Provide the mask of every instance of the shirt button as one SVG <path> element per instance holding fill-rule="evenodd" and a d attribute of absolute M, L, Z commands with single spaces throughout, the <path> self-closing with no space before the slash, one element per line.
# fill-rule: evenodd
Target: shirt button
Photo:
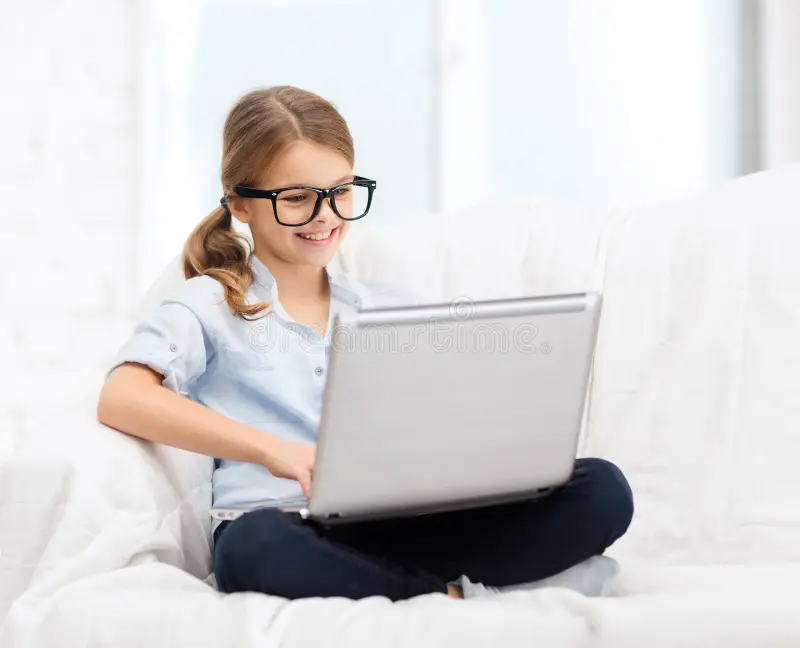
<path fill-rule="evenodd" d="M 324 369 L 321 367 L 316 367 L 314 371 L 317 376 L 322 376 L 324 372 Z"/>
<path fill-rule="evenodd" d="M 169 348 L 171 352 L 176 352 L 177 350 L 177 345 L 175 344 L 170 344 Z"/>

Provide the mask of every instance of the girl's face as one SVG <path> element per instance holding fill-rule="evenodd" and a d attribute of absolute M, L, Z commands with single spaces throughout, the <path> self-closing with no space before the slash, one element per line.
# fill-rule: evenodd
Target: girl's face
<path fill-rule="evenodd" d="M 349 224 L 334 213 L 327 199 L 322 202 L 318 215 L 309 223 L 295 227 L 285 226 L 276 221 L 272 200 L 236 198 L 229 202 L 232 213 L 241 222 L 249 225 L 254 241 L 256 254 L 261 258 L 274 259 L 288 263 L 322 268 L 332 260 Z M 280 189 L 288 187 L 311 187 L 321 189 L 331 188 L 353 179 L 353 169 L 346 158 L 334 150 L 308 141 L 301 140 L 292 144 L 275 162 L 256 186 L 260 189 Z M 309 192 L 281 192 L 277 200 L 278 216 L 285 222 L 303 222 L 313 210 L 316 194 Z"/>

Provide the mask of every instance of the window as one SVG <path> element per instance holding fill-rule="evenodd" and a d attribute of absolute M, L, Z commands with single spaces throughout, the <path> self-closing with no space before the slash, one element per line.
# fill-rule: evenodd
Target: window
<path fill-rule="evenodd" d="M 406 214 L 454 208 L 473 203 L 507 201 L 531 195 L 587 202 L 627 204 L 666 198 L 701 189 L 753 169 L 751 90 L 747 76 L 749 23 L 744 0 L 674 0 L 656 3 L 616 0 L 595 3 L 582 0 L 351 0 L 223 2 L 219 0 L 142 2 L 140 22 L 147 43 L 139 58 L 140 118 L 140 289 L 144 289 L 178 251 L 193 226 L 216 206 L 220 193 L 218 171 L 222 123 L 227 109 L 239 95 L 255 86 L 290 84 L 313 90 L 336 103 L 352 127 L 357 149 L 357 172 L 379 181 L 372 218 L 397 219 Z"/>

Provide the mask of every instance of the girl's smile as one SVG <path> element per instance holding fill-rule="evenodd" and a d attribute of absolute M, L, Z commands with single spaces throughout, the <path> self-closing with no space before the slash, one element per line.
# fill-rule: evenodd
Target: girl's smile
<path fill-rule="evenodd" d="M 324 247 L 332 244 L 337 240 L 340 228 L 338 225 L 332 229 L 316 230 L 309 232 L 296 233 L 295 235 L 300 241 L 302 245 L 310 245 L 316 247 Z"/>

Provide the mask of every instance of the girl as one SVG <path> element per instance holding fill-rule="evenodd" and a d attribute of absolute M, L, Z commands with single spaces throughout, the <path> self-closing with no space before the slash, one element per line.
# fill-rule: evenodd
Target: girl
<path fill-rule="evenodd" d="M 461 598 L 470 578 L 495 587 L 545 579 L 602 552 L 626 531 L 632 516 L 632 493 L 617 467 L 598 459 L 578 460 L 571 482 L 544 500 L 411 518 L 323 527 L 283 509 L 304 505 L 313 476 L 315 436 L 320 416 L 332 317 L 338 312 L 387 303 L 393 293 L 346 277 L 332 261 L 350 223 L 368 214 L 376 182 L 355 175 L 353 143 L 345 121 L 330 103 L 311 93 L 290 87 L 277 87 L 248 93 L 232 107 L 224 128 L 221 205 L 195 228 L 182 252 L 186 283 L 135 330 L 133 337 L 124 345 L 100 395 L 97 415 L 102 423 L 134 436 L 214 457 L 213 502 L 215 507 L 257 509 L 213 527 L 214 569 L 219 588 L 224 592 L 258 591 L 292 599 L 316 596 L 364 597 L 379 594 L 395 601 L 435 591 Z M 232 217 L 250 228 L 254 248 L 232 228 Z"/>

